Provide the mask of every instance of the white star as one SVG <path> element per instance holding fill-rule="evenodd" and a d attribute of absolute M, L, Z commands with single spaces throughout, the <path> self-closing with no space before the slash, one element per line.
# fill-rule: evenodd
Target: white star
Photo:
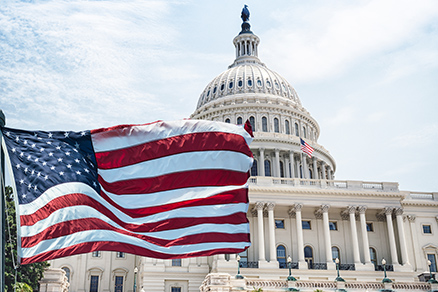
<path fill-rule="evenodd" d="M 62 162 L 64 160 L 62 158 L 58 158 L 58 162 Z"/>
<path fill-rule="evenodd" d="M 86 168 L 84 168 L 84 171 L 88 173 L 89 173 L 89 170 Z"/>
<path fill-rule="evenodd" d="M 48 165 L 46 164 L 48 163 L 44 161 L 42 164 L 44 166 Z"/>
<path fill-rule="evenodd" d="M 45 149 L 44 148 L 40 148 L 40 152 L 43 152 Z"/>
<path fill-rule="evenodd" d="M 59 150 L 62 148 L 59 146 L 57 146 L 56 149 Z"/>
<path fill-rule="evenodd" d="M 35 142 L 34 144 L 31 145 L 32 148 L 35 148 L 36 146 Z"/>
<path fill-rule="evenodd" d="M 24 198 L 26 198 L 26 195 L 24 194 L 21 196 Z"/>
<path fill-rule="evenodd" d="M 48 175 L 47 174 L 44 178 L 46 181 L 48 179 Z"/>
<path fill-rule="evenodd" d="M 16 164 L 16 168 L 19 169 L 21 167 L 20 164 Z"/>
<path fill-rule="evenodd" d="M 6 132 L 6 136 L 10 137 L 8 136 L 10 136 L 10 132 L 8 132 L 10 131 Z"/>
<path fill-rule="evenodd" d="M 93 181 L 93 186 L 95 186 L 96 188 L 97 185 L 95 181 Z"/>
<path fill-rule="evenodd" d="M 79 148 L 80 144 L 79 146 L 78 142 L 75 143 L 75 148 Z"/>
<path fill-rule="evenodd" d="M 69 137 L 69 133 L 67 132 L 64 133 L 65 138 Z"/>
<path fill-rule="evenodd" d="M 76 158 L 74 161 L 77 163 L 80 163 L 80 160 Z"/>
<path fill-rule="evenodd" d="M 37 186 L 35 184 L 34 189 L 34 191 L 37 191 Z"/>
<path fill-rule="evenodd" d="M 37 157 L 34 161 L 34 162 L 38 162 L 39 159 Z"/>
<path fill-rule="evenodd" d="M 31 172 L 31 175 L 34 175 L 35 171 L 33 169 Z"/>
<path fill-rule="evenodd" d="M 64 172 L 60 171 L 62 172 L 59 172 L 59 175 L 62 176 L 64 175 Z"/>
<path fill-rule="evenodd" d="M 47 155 L 52 156 L 53 156 L 53 153 L 51 152 Z"/>
<path fill-rule="evenodd" d="M 73 167 L 69 164 L 67 166 L 67 168 L 71 169 L 69 168 Z"/>
<path fill-rule="evenodd" d="M 13 148 L 11 149 L 14 154 L 16 152 L 16 148 Z"/>
<path fill-rule="evenodd" d="M 25 174 L 26 173 L 28 172 L 28 168 L 26 167 L 24 170 Z"/>
<path fill-rule="evenodd" d="M 24 180 L 22 178 L 20 181 L 20 184 L 23 184 L 24 182 Z"/>
<path fill-rule="evenodd" d="M 84 132 L 83 130 L 81 133 L 81 136 L 85 136 L 86 134 L 85 130 Z"/>
<path fill-rule="evenodd" d="M 52 138 L 53 136 L 52 132 L 51 134 L 50 132 L 48 135 L 48 138 Z"/>
<path fill-rule="evenodd" d="M 31 155 L 28 155 L 27 158 L 29 161 L 31 159 Z"/>
<path fill-rule="evenodd" d="M 78 171 L 76 171 L 76 174 L 81 175 L 81 173 L 78 169 Z"/>
<path fill-rule="evenodd" d="M 28 189 L 31 189 L 32 188 L 32 184 L 29 184 L 28 187 Z"/>
<path fill-rule="evenodd" d="M 27 140 L 24 140 L 23 144 L 24 143 L 26 146 L 27 144 Z"/>
<path fill-rule="evenodd" d="M 41 176 L 41 172 L 38 172 L 37 175 L 37 177 L 40 177 Z"/>
<path fill-rule="evenodd" d="M 18 136 L 15 138 L 16 142 L 20 141 L 19 140 L 19 137 Z"/>
<path fill-rule="evenodd" d="M 52 170 L 55 170 L 55 166 L 53 166 L 49 168 Z"/>
<path fill-rule="evenodd" d="M 24 153 L 22 151 L 20 154 L 20 157 L 23 157 L 24 155 Z"/>
<path fill-rule="evenodd" d="M 53 143 L 51 141 L 47 141 L 46 144 L 51 145 Z"/>
<path fill-rule="evenodd" d="M 68 156 L 70 156 L 70 152 L 66 151 L 68 152 L 64 153 Z"/>

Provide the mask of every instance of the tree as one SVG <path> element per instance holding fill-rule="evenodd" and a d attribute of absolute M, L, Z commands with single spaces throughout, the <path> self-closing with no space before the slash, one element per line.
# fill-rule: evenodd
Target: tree
<path fill-rule="evenodd" d="M 14 261 L 17 262 L 17 228 L 14 201 L 12 197 L 12 188 L 8 186 L 6 188 L 6 220 L 10 227 L 5 230 L 6 234 L 5 259 L 5 287 L 6 291 L 14 291 L 15 278 Z M 40 262 L 31 264 L 18 266 L 17 271 L 17 287 L 20 287 L 21 291 L 29 291 L 28 289 L 31 288 L 35 291 L 38 291 L 38 282 L 43 276 L 44 270 L 49 266 L 49 262 Z M 30 286 L 29 288 L 25 286 Z M 18 288 L 17 291 L 20 291 Z"/>

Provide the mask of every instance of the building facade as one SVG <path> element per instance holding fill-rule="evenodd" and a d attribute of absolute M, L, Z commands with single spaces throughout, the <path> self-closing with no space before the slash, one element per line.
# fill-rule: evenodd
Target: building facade
<path fill-rule="evenodd" d="M 429 276 L 429 268 L 436 273 L 438 254 L 438 193 L 421 193 L 399 190 L 397 182 L 372 182 L 341 180 L 335 180 L 336 163 L 328 150 L 318 143 L 320 128 L 317 122 L 303 106 L 295 90 L 282 76 L 268 68 L 258 57 L 260 39 L 252 32 L 246 18 L 239 34 L 233 39 L 236 57 L 231 65 L 208 84 L 201 94 L 191 119 L 204 119 L 239 124 L 249 119 L 256 137 L 250 147 L 255 157 L 249 184 L 250 207 L 248 212 L 252 246 L 239 256 L 240 272 L 246 279 L 244 290 L 261 287 L 266 291 L 284 289 L 289 266 L 302 291 L 312 291 L 321 283 L 333 283 L 337 273 L 335 259 L 339 260 L 340 273 L 347 283 L 355 283 L 348 291 L 377 291 L 383 277 L 383 268 L 387 269 L 388 278 L 401 285 L 398 289 L 406 291 L 426 291 L 429 286 L 423 285 Z M 175 260 L 160 260 L 121 253 L 104 251 L 51 260 L 52 267 L 65 270 L 72 292 L 134 292 L 141 291 L 190 292 L 211 290 L 207 285 L 218 275 L 224 279 L 233 279 L 237 272 L 237 255 L 223 255 Z M 301 150 L 301 139 L 314 149 L 311 157 Z M 323 286 L 325 291 L 336 290 L 334 285 Z M 263 286 L 261 281 L 275 284 Z M 386 265 L 382 266 L 382 259 L 386 259 Z M 372 283 L 368 287 L 359 283 Z M 233 284 L 227 284 L 229 289 L 233 289 Z"/>

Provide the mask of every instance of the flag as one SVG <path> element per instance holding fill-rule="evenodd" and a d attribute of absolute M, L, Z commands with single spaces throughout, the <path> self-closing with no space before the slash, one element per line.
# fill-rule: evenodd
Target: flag
<path fill-rule="evenodd" d="M 241 252 L 250 246 L 249 225 L 246 215 L 248 207 L 248 189 L 247 182 L 253 159 L 249 146 L 252 139 L 242 126 L 216 122 L 196 120 L 183 120 L 170 122 L 158 122 L 141 125 L 124 125 L 81 132 L 65 131 L 28 131 L 6 128 L 1 128 L 15 184 L 15 199 L 18 219 L 18 254 L 22 264 L 26 264 L 94 251 L 116 251 L 156 258 L 167 259 Z"/>
<path fill-rule="evenodd" d="M 305 153 L 310 157 L 312 157 L 312 154 L 314 150 L 312 147 L 301 138 L 300 137 L 301 143 L 301 150 Z"/>

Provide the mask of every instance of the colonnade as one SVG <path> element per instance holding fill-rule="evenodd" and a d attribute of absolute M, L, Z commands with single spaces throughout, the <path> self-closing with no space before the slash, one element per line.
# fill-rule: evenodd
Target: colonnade
<path fill-rule="evenodd" d="M 370 246 L 368 237 L 366 213 L 367 206 L 348 206 L 340 212 L 342 220 L 350 220 L 350 233 L 351 238 L 345 238 L 344 240 L 351 242 L 353 261 L 356 270 L 374 270 L 374 266 L 371 261 L 370 252 Z M 387 234 L 389 241 L 389 249 L 391 257 L 391 262 L 396 272 L 399 266 L 410 266 L 403 221 L 403 208 L 385 207 L 377 214 L 378 220 L 386 219 Z M 270 263 L 277 261 L 275 230 L 275 217 L 274 213 L 275 203 L 271 202 L 256 202 L 255 206 L 253 210 L 253 215 L 257 216 L 258 262 L 266 262 L 265 248 L 264 215 L 267 210 L 268 224 L 267 229 L 269 236 L 268 245 Z M 330 231 L 330 224 L 329 213 L 330 205 L 324 204 L 316 208 L 314 213 L 317 219 L 322 219 L 324 246 L 320 247 L 325 255 L 323 262 L 327 265 L 327 269 L 335 269 L 332 256 L 332 243 Z M 298 262 L 299 269 L 308 269 L 305 259 L 304 248 L 304 240 L 302 224 L 302 212 L 303 204 L 297 203 L 292 206 L 288 211 L 291 218 L 295 218 L 296 228 L 296 233 L 291 236 L 296 239 L 297 249 L 297 254 L 292 256 L 294 260 Z M 400 248 L 401 260 L 399 263 L 397 252 L 397 244 L 394 231 L 393 220 L 392 215 L 394 214 L 397 222 L 398 242 Z M 360 221 L 360 226 L 362 253 L 363 260 L 361 260 L 361 252 L 359 248 L 359 238 L 357 229 L 356 218 L 357 213 Z"/>
<path fill-rule="evenodd" d="M 271 172 L 270 176 L 279 177 L 313 179 L 325 179 L 334 180 L 334 173 L 330 165 L 314 156 L 315 157 L 310 158 L 304 153 L 300 151 L 273 149 L 268 149 L 260 148 L 258 157 L 254 157 L 257 159 L 257 176 L 266 176 L 265 169 L 266 154 L 269 152 L 272 158 L 269 163 L 273 162 L 270 166 Z M 283 164 L 283 168 L 281 172 L 281 161 Z M 312 176 L 309 174 L 311 170 Z"/>

